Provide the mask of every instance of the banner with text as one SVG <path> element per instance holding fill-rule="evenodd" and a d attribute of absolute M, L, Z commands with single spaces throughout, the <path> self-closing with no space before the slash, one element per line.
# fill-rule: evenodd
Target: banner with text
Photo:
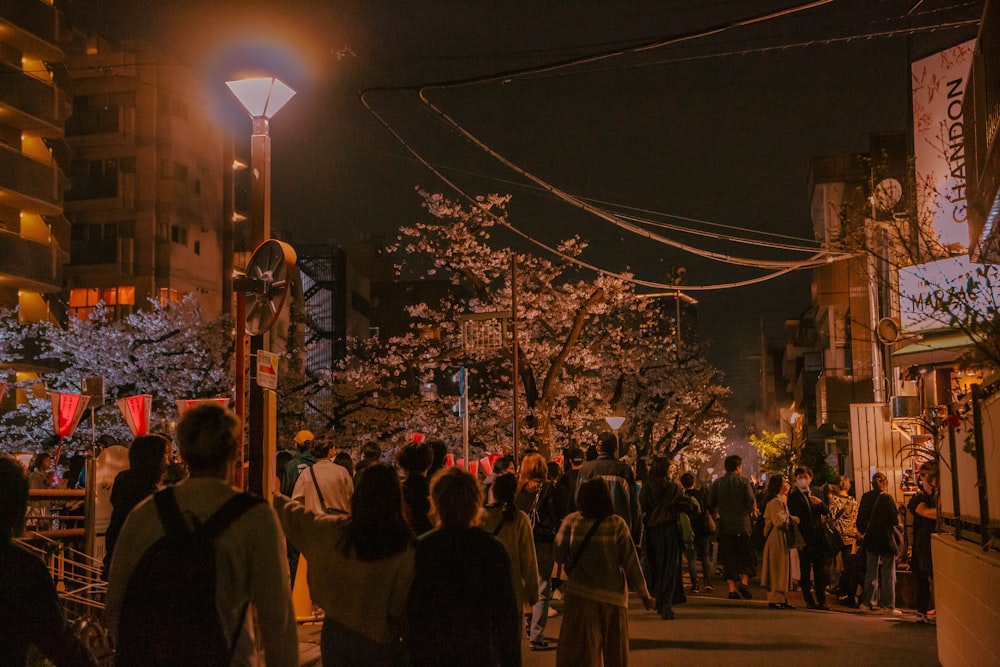
<path fill-rule="evenodd" d="M 971 40 L 911 63 L 911 72 L 915 164 L 917 195 L 917 216 L 921 232 L 931 236 L 926 240 L 934 252 L 942 252 L 941 245 L 952 251 L 960 251 L 968 246 L 966 174 L 963 122 L 963 98 L 970 72 L 975 40 Z"/>
<path fill-rule="evenodd" d="M 117 405 L 123 416 L 134 438 L 149 433 L 152 396 L 147 394 L 124 397 L 117 401 Z"/>

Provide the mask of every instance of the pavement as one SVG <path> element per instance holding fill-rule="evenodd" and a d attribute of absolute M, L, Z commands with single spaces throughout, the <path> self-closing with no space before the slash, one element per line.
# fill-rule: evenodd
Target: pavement
<path fill-rule="evenodd" d="M 791 610 L 772 610 L 767 607 L 765 591 L 751 584 L 754 600 L 727 600 L 724 582 L 714 592 L 688 596 L 687 604 L 675 606 L 676 619 L 668 621 L 661 620 L 657 614 L 644 610 L 639 600 L 633 595 L 629 615 L 631 667 L 705 666 L 736 665 L 743 667 L 774 667 L 779 664 L 807 665 L 811 667 L 896 664 L 908 667 L 938 666 L 935 627 L 917 623 L 914 610 L 905 610 L 898 616 L 883 612 L 874 613 L 831 604 L 831 611 L 806 610 L 800 593 L 789 593 L 789 602 L 798 608 Z M 300 665 L 320 665 L 319 624 L 303 624 L 299 626 Z M 556 644 L 553 640 L 552 649 L 530 652 L 525 644 L 523 667 L 551 667 L 555 665 Z M 545 636 L 557 639 L 561 622 L 562 601 L 554 601 L 552 606 L 561 613 L 549 619 Z"/>

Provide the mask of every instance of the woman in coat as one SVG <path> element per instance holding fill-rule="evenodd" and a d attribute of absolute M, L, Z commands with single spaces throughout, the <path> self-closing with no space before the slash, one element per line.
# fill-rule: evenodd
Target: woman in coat
<path fill-rule="evenodd" d="M 791 516 L 788 511 L 787 498 L 790 485 L 782 475 L 774 475 L 769 480 L 765 496 L 764 525 L 765 542 L 762 555 L 762 564 L 760 578 L 761 584 L 768 588 L 768 606 L 772 609 L 793 609 L 787 599 L 790 563 L 788 536 L 789 525 L 793 522 L 798 523 L 798 517 Z"/>
<path fill-rule="evenodd" d="M 650 463 L 647 479 L 640 492 L 639 501 L 644 513 L 643 557 L 647 568 L 647 576 L 651 591 L 656 600 L 658 613 L 663 620 L 670 620 L 675 617 L 672 608 L 675 598 L 683 596 L 682 585 L 682 556 L 684 544 L 679 523 L 680 513 L 690 507 L 690 500 L 684 493 L 680 486 L 668 478 L 669 462 L 665 457 L 654 457 Z"/>

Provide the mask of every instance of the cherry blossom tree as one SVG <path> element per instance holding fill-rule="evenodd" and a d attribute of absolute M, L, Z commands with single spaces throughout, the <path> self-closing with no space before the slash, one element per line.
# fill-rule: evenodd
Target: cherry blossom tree
<path fill-rule="evenodd" d="M 694 346 L 669 351 L 672 342 L 653 326 L 665 318 L 654 301 L 637 298 L 628 276 L 587 275 L 568 260 L 518 253 L 518 362 L 524 438 L 547 456 L 561 447 L 587 440 L 593 431 L 603 430 L 604 418 L 620 403 L 633 415 L 631 432 L 639 441 L 638 450 L 676 454 L 682 450 L 718 446 L 726 422 L 721 400 L 728 391 L 718 383 L 717 373 Z M 430 220 L 403 227 L 395 251 L 405 258 L 399 271 L 447 277 L 456 288 L 453 294 L 434 304 L 422 303 L 409 308 L 414 330 L 391 343 L 415 377 L 462 365 L 474 371 L 472 415 L 479 439 L 509 452 L 512 417 L 512 346 L 509 340 L 498 349 L 481 352 L 462 349 L 461 316 L 470 314 L 510 316 L 512 290 L 510 249 L 496 247 L 490 236 L 505 216 L 509 196 L 483 196 L 469 207 L 437 194 L 421 192 Z M 557 248 L 564 257 L 578 257 L 588 245 L 576 237 L 562 241 Z"/>
<path fill-rule="evenodd" d="M 86 320 L 72 319 L 65 328 L 47 322 L 37 323 L 19 322 L 15 313 L 5 314 L 0 332 L 0 363 L 23 362 L 30 352 L 31 361 L 40 371 L 37 379 L 22 381 L 17 388 L 27 391 L 32 398 L 18 404 L 14 410 L 0 415 L 0 447 L 6 452 L 35 449 L 53 437 L 51 405 L 47 390 L 79 393 L 84 377 L 103 376 L 107 404 L 94 410 L 95 432 L 121 439 L 131 437 L 114 401 L 135 394 L 152 394 L 152 430 L 161 430 L 177 418 L 176 400 L 233 395 L 232 362 L 233 351 L 232 323 L 224 319 L 204 323 L 193 295 L 180 302 L 163 305 L 155 303 L 120 320 L 112 320 L 109 311 L 99 304 Z M 81 425 L 76 436 L 65 441 L 64 450 L 70 452 L 90 446 L 91 436 L 88 418 L 86 426 Z"/>

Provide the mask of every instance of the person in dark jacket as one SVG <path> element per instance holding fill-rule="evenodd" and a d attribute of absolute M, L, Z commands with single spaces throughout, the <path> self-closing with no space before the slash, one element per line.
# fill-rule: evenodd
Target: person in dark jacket
<path fill-rule="evenodd" d="M 631 532 L 634 542 L 638 543 L 641 533 L 640 510 L 634 472 L 628 464 L 618 459 L 618 438 L 613 432 L 604 432 L 599 435 L 598 454 L 596 459 L 583 463 L 578 476 L 576 495 L 578 495 L 580 486 L 589 479 L 599 478 L 605 481 L 612 499 L 615 513 L 625 521 Z"/>
<path fill-rule="evenodd" d="M 432 455 L 430 448 L 423 443 L 412 442 L 401 448 L 396 461 L 405 474 L 405 479 L 402 484 L 404 514 L 415 535 L 419 537 L 433 528 L 429 516 L 430 510 L 429 483 L 425 475 L 430 466 Z"/>
<path fill-rule="evenodd" d="M 752 599 L 752 594 L 748 587 L 749 577 L 755 573 L 756 565 L 750 540 L 751 518 L 757 510 L 757 502 L 751 482 L 742 476 L 742 458 L 736 454 L 725 457 L 724 466 L 727 473 L 710 486 L 708 503 L 710 511 L 718 516 L 718 558 L 722 565 L 729 590 L 728 599 Z"/>
<path fill-rule="evenodd" d="M 432 515 L 437 527 L 417 540 L 414 577 L 407 605 L 408 626 L 406 639 L 413 667 L 464 667 L 471 665 L 486 667 L 517 667 L 521 665 L 520 614 L 512 581 L 510 560 L 501 542 L 477 526 L 483 507 L 483 491 L 477 480 L 469 473 L 457 467 L 446 467 L 436 473 L 431 482 Z"/>
<path fill-rule="evenodd" d="M 646 567 L 646 578 L 651 594 L 656 598 L 656 609 L 662 619 L 671 621 L 675 616 L 672 608 L 675 601 L 684 601 L 682 578 L 682 553 L 684 549 L 684 542 L 679 524 L 680 513 L 690 511 L 691 502 L 679 485 L 668 477 L 670 464 L 666 457 L 659 456 L 653 458 L 650 464 L 647 477 L 640 493 L 640 502 L 645 510 L 643 518 L 644 524 L 643 551 L 642 560 Z"/>
<path fill-rule="evenodd" d="M 829 610 L 826 601 L 826 590 L 829 583 L 829 572 L 833 555 L 830 551 L 823 533 L 822 517 L 829 514 L 828 506 L 811 491 L 812 473 L 808 467 L 799 467 L 794 470 L 795 486 L 788 494 L 787 502 L 789 514 L 799 518 L 798 527 L 805 541 L 805 546 L 798 550 L 801 575 L 799 582 L 805 603 L 809 609 Z"/>
<path fill-rule="evenodd" d="M 51 575 L 42 560 L 13 539 L 22 533 L 28 500 L 28 481 L 20 462 L 8 456 L 0 456 L 0 570 L 3 574 L 0 578 L 0 664 L 22 666 L 26 664 L 29 646 L 33 645 L 46 657 L 59 667 L 96 667 L 96 662 L 89 652 L 68 629 Z"/>
<path fill-rule="evenodd" d="M 861 603 L 868 606 L 870 611 L 878 611 L 882 608 L 892 610 L 895 614 L 895 585 L 896 581 L 895 558 L 890 532 L 898 523 L 896 504 L 891 494 L 887 493 L 888 481 L 884 473 L 876 472 L 872 479 L 872 489 L 864 494 L 860 502 L 856 527 L 861 537 L 866 559 L 866 568 L 863 593 Z"/>
<path fill-rule="evenodd" d="M 910 566 L 916 580 L 916 605 L 918 622 L 934 624 L 934 617 L 927 615 L 931 608 L 930 580 L 933 575 L 933 567 L 931 547 L 931 535 L 936 532 L 937 522 L 937 507 L 936 470 L 933 464 L 925 463 L 918 472 L 919 491 L 911 497 L 907 507 L 913 518 L 913 536 Z"/>
<path fill-rule="evenodd" d="M 105 553 L 102 572 L 102 577 L 107 580 L 115 544 L 128 515 L 135 506 L 157 490 L 166 472 L 172 447 L 171 441 L 161 434 L 147 434 L 136 437 L 129 448 L 129 468 L 118 473 L 114 480 L 110 499 L 112 511 L 105 537 Z"/>

